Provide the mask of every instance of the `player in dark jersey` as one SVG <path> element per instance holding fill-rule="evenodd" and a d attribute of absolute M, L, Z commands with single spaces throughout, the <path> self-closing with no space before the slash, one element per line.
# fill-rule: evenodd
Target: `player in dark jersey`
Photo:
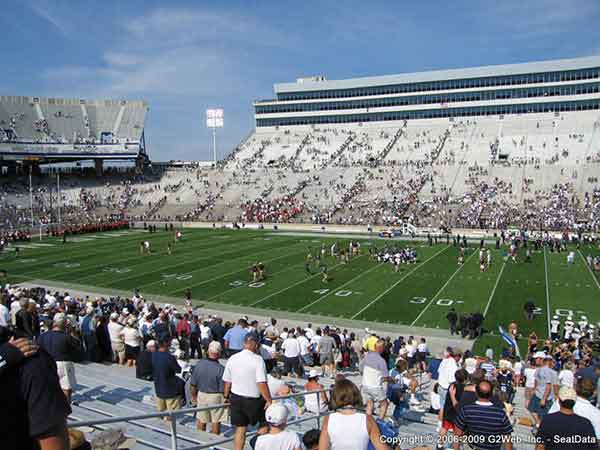
<path fill-rule="evenodd" d="M 261 281 L 265 279 L 266 277 L 266 272 L 265 265 L 261 262 L 260 261 L 257 265 L 258 271 L 258 280 Z"/>
<path fill-rule="evenodd" d="M 259 273 L 257 264 L 256 263 L 251 266 L 252 281 L 255 282 L 259 279 L 258 278 Z"/>

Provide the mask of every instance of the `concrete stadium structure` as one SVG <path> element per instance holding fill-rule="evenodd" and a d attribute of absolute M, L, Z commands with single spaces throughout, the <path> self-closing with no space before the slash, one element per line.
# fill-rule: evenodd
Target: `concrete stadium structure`
<path fill-rule="evenodd" d="M 86 210 L 100 214 L 115 209 L 140 219 L 172 219 L 205 221 L 286 222 L 391 225 L 407 223 L 433 228 L 441 226 L 477 228 L 582 229 L 597 230 L 600 224 L 600 186 L 597 176 L 600 162 L 600 56 L 574 59 L 330 81 L 321 76 L 275 85 L 276 99 L 254 102 L 256 129 L 217 167 L 196 166 L 155 168 L 143 177 L 118 177 L 105 180 L 71 180 L 73 188 L 62 192 L 74 210 L 82 203 L 82 189 L 87 200 Z M 79 125 L 78 133 L 100 139 L 99 133 L 107 127 L 125 148 L 141 139 L 145 105 L 126 103 L 100 109 L 111 117 L 97 121 L 108 124 L 91 130 L 80 125 L 86 105 L 74 104 L 71 122 Z M 28 133 L 16 126 L 16 134 L 42 136 L 28 124 L 40 116 L 52 118 L 52 111 L 35 102 L 21 106 L 27 111 Z M 17 189 L 4 197 L 13 205 L 26 196 Z M 59 129 L 58 124 L 48 123 L 51 130 Z"/>
<path fill-rule="evenodd" d="M 145 101 L 65 99 L 17 96 L 0 96 L 0 164 L 5 167 L 14 166 L 16 162 L 31 164 L 78 161 L 92 159 L 101 167 L 102 160 L 136 160 L 141 152 L 145 153 L 144 132 L 144 123 L 148 107 Z"/>

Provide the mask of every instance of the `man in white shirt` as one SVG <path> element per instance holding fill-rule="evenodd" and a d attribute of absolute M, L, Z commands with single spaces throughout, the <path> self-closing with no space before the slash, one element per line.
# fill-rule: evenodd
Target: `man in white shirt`
<path fill-rule="evenodd" d="M 258 424 L 258 434 L 265 434 L 268 430 L 265 418 L 265 410 L 272 402 L 267 383 L 266 367 L 263 359 L 257 353 L 259 343 L 255 334 L 247 334 L 244 340 L 244 349 L 230 357 L 227 362 L 223 376 L 225 401 L 230 401 L 230 414 L 231 424 L 236 427 L 235 431 L 234 446 L 235 450 L 243 450 L 245 443 L 247 426 Z"/>
<path fill-rule="evenodd" d="M 284 373 L 287 375 L 293 372 L 295 376 L 301 377 L 303 373 L 302 365 L 300 359 L 300 351 L 301 353 L 300 345 L 293 331 L 288 334 L 288 338 L 284 340 L 281 347 L 284 353 Z"/>
<path fill-rule="evenodd" d="M 111 343 L 111 347 L 113 352 L 113 361 L 116 360 L 121 365 L 125 365 L 125 346 L 124 341 L 121 335 L 124 327 L 118 322 L 119 314 L 114 311 L 110 316 L 110 321 L 108 325 L 108 331 Z"/>
<path fill-rule="evenodd" d="M 461 353 L 453 349 L 450 349 L 446 358 L 442 360 L 438 369 L 438 392 L 440 399 L 440 404 L 444 406 L 449 386 L 451 383 L 455 382 L 455 372 L 459 369 L 458 362 L 461 358 Z"/>
<path fill-rule="evenodd" d="M 304 330 L 306 337 L 309 341 L 313 339 L 314 333 L 312 329 L 312 324 L 311 325 L 310 322 Z"/>
<path fill-rule="evenodd" d="M 374 351 L 368 352 L 361 363 L 360 369 L 362 373 L 361 392 L 364 401 L 367 405 L 367 414 L 372 415 L 376 407 L 380 406 L 380 417 L 383 421 L 386 415 L 388 403 L 387 399 L 385 383 L 392 380 L 389 374 L 386 362 L 381 355 L 385 348 L 385 341 L 379 339 L 375 345 Z"/>
<path fill-rule="evenodd" d="M 300 356 L 302 364 L 307 365 L 312 365 L 312 356 L 310 352 L 310 344 L 309 340 L 305 335 L 305 331 L 298 327 L 298 335 L 297 340 L 300 347 Z"/>
<path fill-rule="evenodd" d="M 593 405 L 588 399 L 593 397 L 595 393 L 595 384 L 591 379 L 581 378 L 576 381 L 575 389 L 577 393 L 577 398 L 573 410 L 576 415 L 586 418 L 591 422 L 595 432 L 596 438 L 600 440 L 600 410 Z M 554 402 L 548 414 L 554 413 L 560 410 L 559 402 Z"/>

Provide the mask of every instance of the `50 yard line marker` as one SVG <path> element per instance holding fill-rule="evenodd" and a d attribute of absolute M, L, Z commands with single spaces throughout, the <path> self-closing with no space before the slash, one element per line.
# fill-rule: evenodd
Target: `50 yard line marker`
<path fill-rule="evenodd" d="M 489 299 L 483 314 L 485 318 L 486 317 L 496 290 L 500 280 L 505 267 L 507 262 L 505 260 L 504 262 L 498 276 L 492 291 L 490 295 Z"/>
<path fill-rule="evenodd" d="M 548 275 L 547 262 L 546 253 L 546 249 L 545 246 L 543 251 L 544 259 L 545 276 L 546 288 L 546 292 L 547 314 L 547 319 L 548 335 L 550 335 L 550 327 L 551 329 L 550 320 L 550 297 L 549 290 Z"/>
<path fill-rule="evenodd" d="M 469 256 L 461 266 L 454 272 L 440 289 L 423 309 L 411 324 L 410 326 L 414 326 L 420 318 L 429 308 L 437 298 L 443 291 L 452 280 L 467 264 L 478 252 L 474 250 L 471 256 Z"/>
<path fill-rule="evenodd" d="M 415 268 L 408 272 L 391 286 L 369 303 L 363 308 L 351 317 L 353 320 L 370 307 L 399 284 L 410 275 L 429 261 L 443 252 L 451 246 L 447 246 L 424 261 L 416 266 Z"/>

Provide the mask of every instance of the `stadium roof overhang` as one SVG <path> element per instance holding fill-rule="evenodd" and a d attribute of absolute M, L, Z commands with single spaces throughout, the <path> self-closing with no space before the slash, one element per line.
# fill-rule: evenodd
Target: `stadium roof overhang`
<path fill-rule="evenodd" d="M 595 67 L 600 67 L 600 56 L 592 56 L 579 58 L 501 65 L 494 65 L 459 69 L 439 70 L 383 76 L 366 77 L 338 80 L 324 80 L 304 79 L 300 82 L 274 84 L 275 93 L 284 93 L 356 88 L 402 84 L 460 79 L 480 78 L 498 76 L 505 76 L 523 74 L 583 69 Z"/>

